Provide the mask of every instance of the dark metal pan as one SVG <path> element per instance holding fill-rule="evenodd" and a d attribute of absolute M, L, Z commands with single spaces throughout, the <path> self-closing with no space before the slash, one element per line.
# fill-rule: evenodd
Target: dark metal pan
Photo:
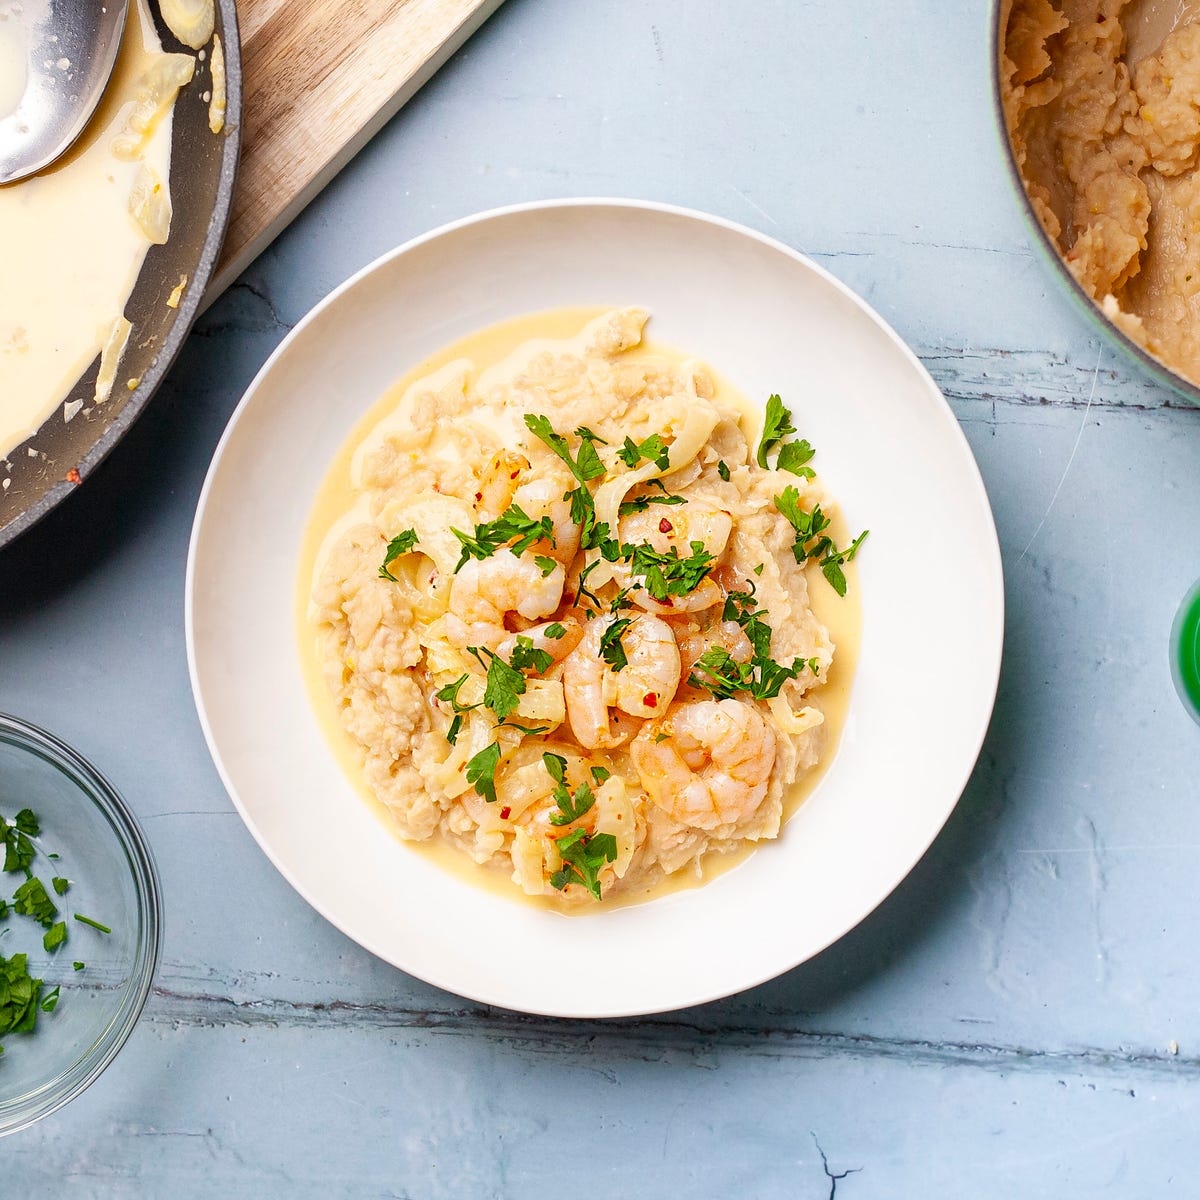
<path fill-rule="evenodd" d="M 234 0 L 217 0 L 216 28 L 225 49 L 227 101 L 225 130 L 218 136 L 209 130 L 206 92 L 210 84 L 208 70 L 201 70 L 179 94 L 174 111 L 170 181 L 173 215 L 168 242 L 151 247 L 125 311 L 133 327 L 119 371 L 119 380 L 140 379 L 132 393 L 119 382 L 106 405 L 91 406 L 98 365 L 98 358 L 74 387 L 69 399 L 82 399 L 86 407 L 69 424 L 63 421 L 61 404 L 34 436 L 8 454 L 9 472 L 0 464 L 0 477 L 12 480 L 0 496 L 0 548 L 18 536 L 79 487 L 140 415 L 176 356 L 202 303 L 204 292 L 217 261 L 229 217 L 240 139 L 241 117 L 241 60 Z M 149 2 L 165 50 L 194 53 L 177 42 L 158 16 L 156 0 Z M 165 302 L 184 274 L 190 280 L 177 309 L 169 308 Z"/>

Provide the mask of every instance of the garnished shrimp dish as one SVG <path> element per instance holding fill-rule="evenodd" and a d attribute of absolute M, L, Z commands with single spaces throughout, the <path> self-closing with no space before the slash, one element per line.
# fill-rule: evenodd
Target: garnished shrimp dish
<path fill-rule="evenodd" d="M 810 585 L 844 599 L 865 536 L 838 538 L 838 510 L 814 471 L 814 448 L 797 435 L 792 411 L 775 395 L 753 416 L 729 399 L 704 363 L 645 344 L 646 310 L 624 307 L 579 320 L 571 337 L 527 337 L 490 363 L 449 357 L 394 392 L 387 412 L 343 452 L 341 494 L 350 501 L 325 526 L 302 585 L 308 602 L 301 626 L 340 729 L 355 752 L 359 785 L 382 804 L 400 837 L 440 845 L 525 894 L 570 910 L 646 898 L 672 880 L 704 881 L 717 862 L 780 834 L 790 789 L 834 751 L 821 703 L 836 649 L 810 598 Z"/>

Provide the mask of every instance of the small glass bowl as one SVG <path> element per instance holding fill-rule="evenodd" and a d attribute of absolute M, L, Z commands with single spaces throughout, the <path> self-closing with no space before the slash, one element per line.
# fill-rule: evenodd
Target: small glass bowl
<path fill-rule="evenodd" d="M 111 785 L 78 754 L 49 734 L 18 719 L 0 714 L 0 811 L 11 823 L 18 810 L 30 807 L 42 825 L 32 870 L 42 880 L 68 928 L 67 941 L 51 954 L 42 950 L 42 929 L 28 917 L 12 914 L 3 923 L 9 930 L 0 941 L 0 955 L 28 952 L 30 974 L 44 979 L 48 989 L 61 985 L 59 1003 L 52 1013 L 39 1012 L 34 1032 L 3 1035 L 0 1059 L 0 1136 L 13 1133 L 52 1113 L 85 1090 L 112 1061 L 132 1031 L 148 998 L 159 959 L 162 918 L 160 887 L 150 850 L 136 821 Z M 17 872 L 0 874 L 0 894 L 7 900 L 24 878 Z M 49 887 L 53 875 L 71 880 L 67 893 L 58 897 Z M 108 935 L 73 918 L 79 912 L 112 929 Z M 74 971 L 73 962 L 82 960 L 85 969 Z"/>

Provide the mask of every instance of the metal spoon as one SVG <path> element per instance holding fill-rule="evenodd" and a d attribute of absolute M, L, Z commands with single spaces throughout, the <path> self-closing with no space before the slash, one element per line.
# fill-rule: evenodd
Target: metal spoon
<path fill-rule="evenodd" d="M 126 18 L 128 0 L 0 0 L 0 185 L 14 182 L 47 166 L 69 148 L 83 130 L 99 102 L 113 70 Z"/>

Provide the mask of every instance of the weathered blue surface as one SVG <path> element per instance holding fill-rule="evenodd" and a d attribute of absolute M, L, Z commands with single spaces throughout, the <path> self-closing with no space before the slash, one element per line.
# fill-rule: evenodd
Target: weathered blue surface
<path fill-rule="evenodd" d="M 536 1196 L 571 1190 L 603 1196 L 810 1197 L 843 1197 L 1147 1197 L 1200 1195 L 1200 1060 L 1199 731 L 1174 699 L 1165 653 L 1174 606 L 1200 570 L 1200 413 L 1144 379 L 1064 300 L 1029 246 L 998 157 L 988 96 L 987 7 L 981 0 L 733 3 L 719 0 L 512 0 L 206 316 L 149 412 L 86 489 L 0 557 L 0 707 L 56 730 L 107 771 L 146 823 L 164 877 L 167 917 L 164 969 L 143 1023 L 109 1073 L 69 1109 L 0 1145 L 1 1192 L 111 1196 Z M 627 194 L 685 203 L 748 223 L 807 251 L 871 301 L 914 346 L 947 393 L 979 459 L 1001 531 L 1009 604 L 1007 655 L 996 719 L 968 794 L 927 858 L 885 906 L 820 959 L 742 997 L 658 1020 L 581 1025 L 522 1018 L 465 1004 L 378 963 L 314 915 L 266 862 L 234 813 L 206 756 L 190 699 L 183 652 L 182 591 L 187 532 L 209 455 L 241 391 L 288 328 L 331 287 L 382 251 L 444 220 L 514 200 L 574 194 Z M 955 568 L 931 555 L 930 577 Z"/>

